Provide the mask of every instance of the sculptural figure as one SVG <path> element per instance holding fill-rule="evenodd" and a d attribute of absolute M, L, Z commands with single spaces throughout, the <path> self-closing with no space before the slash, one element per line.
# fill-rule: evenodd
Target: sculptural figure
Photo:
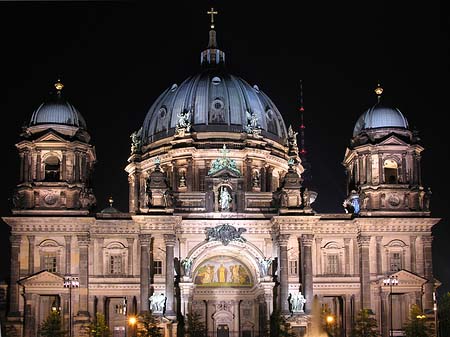
<path fill-rule="evenodd" d="M 221 191 L 220 192 L 220 203 L 221 211 L 229 211 L 231 207 L 231 203 L 232 199 L 231 196 L 226 187 L 222 187 Z"/>
<path fill-rule="evenodd" d="M 301 292 L 297 292 L 299 293 L 291 293 L 290 300 L 291 307 L 291 311 L 294 313 L 299 313 L 304 312 L 304 305 L 306 302 L 306 300 Z"/>
<path fill-rule="evenodd" d="M 166 298 L 163 293 L 157 294 L 156 293 L 149 297 L 149 299 L 151 304 L 150 305 L 152 312 L 157 313 L 162 313 L 164 309 L 165 300 Z"/>

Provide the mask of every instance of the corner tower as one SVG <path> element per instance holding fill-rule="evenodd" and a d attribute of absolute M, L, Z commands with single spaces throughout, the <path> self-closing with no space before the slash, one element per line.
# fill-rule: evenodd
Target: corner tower
<path fill-rule="evenodd" d="M 361 115 L 356 123 L 350 145 L 346 152 L 343 164 L 346 169 L 348 199 L 343 203 L 347 210 L 365 216 L 384 216 L 388 215 L 411 216 L 430 216 L 429 204 L 431 192 L 422 186 L 420 165 L 421 153 L 424 149 L 419 143 L 420 140 L 414 132 L 410 130 L 407 119 L 397 108 L 386 106 L 381 99 L 383 90 L 379 84 L 375 91 L 378 98 L 378 102 Z"/>
<path fill-rule="evenodd" d="M 56 92 L 45 102 L 40 105 L 33 113 L 30 120 L 24 127 L 20 136 L 21 140 L 16 145 L 20 158 L 20 168 L 19 181 L 13 194 L 13 214 L 63 214 L 83 215 L 88 214 L 90 209 L 95 203 L 95 198 L 90 183 L 90 177 L 96 158 L 94 147 L 89 144 L 90 140 L 85 121 L 77 109 L 65 99 L 62 94 L 63 84 L 58 80 L 55 84 Z"/>

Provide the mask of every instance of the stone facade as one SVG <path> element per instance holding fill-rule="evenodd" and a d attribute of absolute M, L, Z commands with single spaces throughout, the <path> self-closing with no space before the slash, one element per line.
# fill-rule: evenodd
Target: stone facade
<path fill-rule="evenodd" d="M 114 336 L 132 335 L 126 317 L 151 310 L 159 317 L 166 336 L 182 335 L 185 316 L 191 312 L 200 313 L 209 333 L 225 336 L 263 336 L 267 333 L 271 314 L 277 309 L 287 317 L 297 335 L 302 336 L 311 329 L 314 301 L 333 316 L 343 336 L 350 335 L 358 309 L 371 309 L 376 315 L 382 336 L 388 336 L 390 328 L 400 331 L 412 304 L 419 304 L 424 311 L 433 308 L 433 294 L 436 284 L 432 271 L 431 228 L 440 220 L 429 216 L 429 196 L 421 185 L 420 154 L 423 149 L 408 129 L 383 128 L 354 136 L 344 158 L 344 165 L 348 172 L 348 198 L 344 203 L 348 213 L 334 214 L 319 214 L 314 211 L 315 193 L 302 185 L 303 168 L 294 133 L 284 134 L 286 128 L 282 119 L 271 125 L 272 113 L 268 111 L 264 121 L 252 113 L 251 133 L 246 119 L 240 127 L 210 127 L 175 123 L 165 137 L 150 135 L 151 130 L 140 130 L 133 134 L 132 150 L 125 170 L 129 178 L 129 212 L 122 213 L 110 207 L 95 215 L 88 210 L 96 202 L 90 187 L 89 175 L 96 158 L 86 130 L 80 127 L 63 125 L 29 126 L 17 146 L 20 158 L 20 179 L 15 193 L 14 216 L 2 218 L 11 228 L 11 273 L 10 296 L 7 325 L 26 337 L 36 336 L 38 327 L 54 306 L 62 312 L 64 326 L 76 337 L 85 334 L 84 328 L 97 312 L 104 314 Z M 293 309 L 293 298 L 301 293 L 306 301 Z M 217 104 L 218 97 L 210 97 L 218 111 L 234 101 Z M 391 287 L 382 281 L 390 276 L 398 279 L 398 285 Z M 210 76 L 205 85 L 220 85 L 220 79 Z M 210 73 L 223 73 L 211 66 Z M 67 283 L 70 276 L 77 283 Z M 394 316 L 392 328 L 388 318 Z M 194 113 L 210 113 L 208 109 Z"/>

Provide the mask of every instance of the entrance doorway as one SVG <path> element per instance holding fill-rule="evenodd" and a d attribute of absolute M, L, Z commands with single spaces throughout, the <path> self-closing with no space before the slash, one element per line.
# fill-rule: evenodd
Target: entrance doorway
<path fill-rule="evenodd" d="M 217 337 L 229 337 L 229 328 L 227 324 L 219 324 L 217 328 Z"/>

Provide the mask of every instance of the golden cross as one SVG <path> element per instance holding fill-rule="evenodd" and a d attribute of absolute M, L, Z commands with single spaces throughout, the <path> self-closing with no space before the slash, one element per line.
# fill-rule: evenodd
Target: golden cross
<path fill-rule="evenodd" d="M 211 27 L 213 30 L 214 26 L 214 15 L 217 15 L 218 13 L 216 10 L 215 12 L 213 6 L 210 11 L 207 12 L 208 15 L 211 15 Z"/>

